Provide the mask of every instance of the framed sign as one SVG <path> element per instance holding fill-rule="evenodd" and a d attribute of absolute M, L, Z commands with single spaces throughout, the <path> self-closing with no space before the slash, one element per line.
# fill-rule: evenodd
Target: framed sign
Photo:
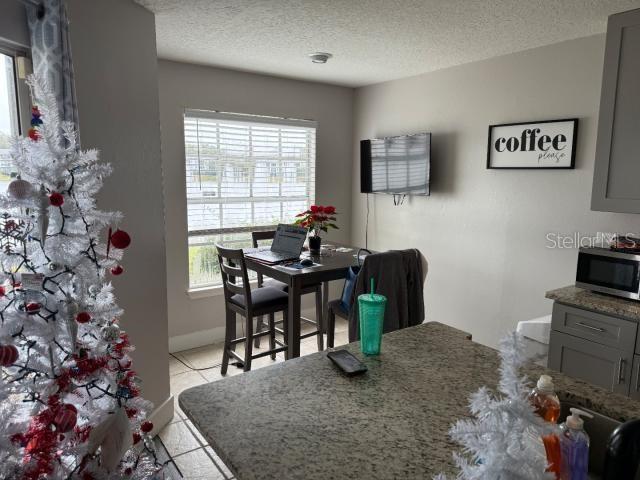
<path fill-rule="evenodd" d="M 575 155 L 578 125 L 578 118 L 494 125 L 489 126 L 488 141 L 487 168 L 492 169 L 573 169 L 575 164 Z"/>

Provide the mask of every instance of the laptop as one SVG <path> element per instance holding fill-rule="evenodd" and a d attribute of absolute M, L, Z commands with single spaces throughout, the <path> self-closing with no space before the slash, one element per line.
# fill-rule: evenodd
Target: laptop
<path fill-rule="evenodd" d="M 270 250 L 245 253 L 245 256 L 269 264 L 274 264 L 290 260 L 297 260 L 300 256 L 308 231 L 306 228 L 300 227 L 295 225 L 279 224 L 273 241 Z"/>

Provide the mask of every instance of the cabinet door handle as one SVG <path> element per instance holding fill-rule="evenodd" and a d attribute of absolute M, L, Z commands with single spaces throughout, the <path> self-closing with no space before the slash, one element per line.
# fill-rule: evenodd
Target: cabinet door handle
<path fill-rule="evenodd" d="M 621 356 L 618 363 L 618 384 L 620 384 L 624 382 L 623 368 L 624 368 L 624 360 Z"/>
<path fill-rule="evenodd" d="M 585 328 L 596 331 L 600 333 L 604 333 L 606 330 L 602 328 L 592 326 L 582 322 L 578 322 L 575 324 Z"/>

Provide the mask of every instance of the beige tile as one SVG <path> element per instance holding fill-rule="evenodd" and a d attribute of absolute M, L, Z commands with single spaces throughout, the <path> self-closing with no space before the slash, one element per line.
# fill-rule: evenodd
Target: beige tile
<path fill-rule="evenodd" d="M 173 458 L 176 464 L 185 479 L 194 480 L 224 480 L 225 478 L 213 461 L 205 451 L 203 447 L 199 449 Z"/>
<path fill-rule="evenodd" d="M 188 388 L 206 383 L 208 382 L 199 372 L 189 371 L 184 373 L 178 374 L 170 377 L 170 386 L 171 394 L 177 397 L 183 391 Z"/>
<path fill-rule="evenodd" d="M 199 432 L 194 424 L 189 420 L 185 420 L 185 423 L 187 427 L 188 427 L 192 434 L 198 441 L 201 445 L 202 446 L 207 446 L 208 442 L 203 435 Z"/>
<path fill-rule="evenodd" d="M 337 317 L 336 316 L 335 325 L 335 332 L 348 332 L 348 321 L 344 319 Z"/>
<path fill-rule="evenodd" d="M 233 476 L 232 472 L 228 469 L 222 460 L 213 449 L 213 448 L 209 446 L 207 447 L 206 448 L 206 452 L 210 455 L 226 477 L 232 478 Z"/>
<path fill-rule="evenodd" d="M 193 349 L 178 352 L 177 356 L 185 361 L 186 363 L 194 368 L 207 368 L 221 363 L 223 348 L 223 344 L 219 343 Z"/>
<path fill-rule="evenodd" d="M 175 375 L 189 371 L 190 369 L 178 360 L 172 356 L 170 354 L 169 359 L 170 374 L 171 376 Z"/>
<path fill-rule="evenodd" d="M 159 436 L 166 448 L 169 454 L 174 457 L 183 453 L 200 448 L 201 446 L 194 435 L 184 422 L 176 422 L 168 425 L 159 433 Z"/>

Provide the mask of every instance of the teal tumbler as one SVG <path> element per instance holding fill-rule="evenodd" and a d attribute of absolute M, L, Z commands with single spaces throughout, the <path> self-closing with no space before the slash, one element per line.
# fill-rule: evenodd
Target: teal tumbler
<path fill-rule="evenodd" d="M 387 300 L 385 296 L 371 293 L 358 295 L 359 321 L 361 350 L 364 355 L 377 355 L 380 353 L 385 309 Z"/>

